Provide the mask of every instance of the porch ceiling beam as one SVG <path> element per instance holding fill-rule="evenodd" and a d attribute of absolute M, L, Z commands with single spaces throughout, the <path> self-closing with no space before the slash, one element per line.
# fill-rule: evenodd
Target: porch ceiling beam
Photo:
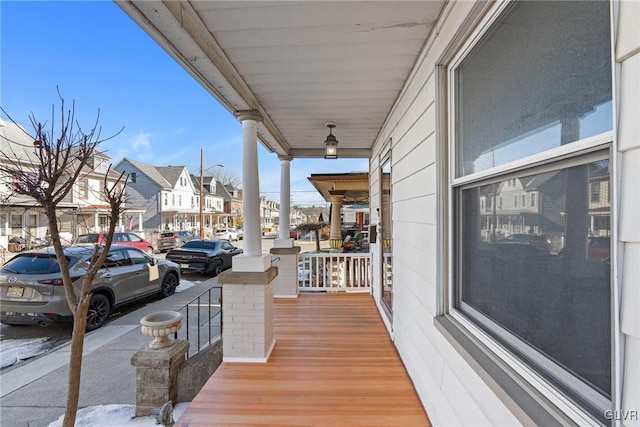
<path fill-rule="evenodd" d="M 371 156 L 372 150 L 367 148 L 349 148 L 341 149 L 338 144 L 338 158 L 370 158 Z M 295 158 L 313 158 L 324 157 L 325 151 L 324 147 L 319 148 L 312 148 L 290 149 L 290 155 Z"/>

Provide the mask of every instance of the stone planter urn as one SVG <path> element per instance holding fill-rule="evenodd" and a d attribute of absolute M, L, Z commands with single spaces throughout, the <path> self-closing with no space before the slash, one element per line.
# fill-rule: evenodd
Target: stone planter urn
<path fill-rule="evenodd" d="M 155 338 L 148 344 L 148 348 L 153 349 L 160 349 L 168 347 L 173 344 L 173 339 L 169 336 L 174 334 L 181 328 L 182 322 L 182 314 L 176 311 L 162 311 L 147 315 L 140 320 L 141 326 L 141 331 L 143 334 Z"/>

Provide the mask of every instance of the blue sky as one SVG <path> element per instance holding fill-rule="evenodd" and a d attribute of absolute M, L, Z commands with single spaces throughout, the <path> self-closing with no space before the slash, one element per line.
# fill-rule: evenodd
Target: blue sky
<path fill-rule="evenodd" d="M 99 109 L 103 137 L 112 135 L 125 128 L 118 136 L 99 147 L 110 155 L 115 163 L 124 157 L 155 165 L 184 165 L 197 174 L 200 166 L 200 150 L 205 149 L 205 169 L 222 162 L 226 171 L 241 175 L 241 124 L 211 96 L 112 1 L 1 1 L 0 8 L 0 105 L 19 123 L 31 130 L 29 118 L 32 112 L 39 122 L 50 121 L 52 105 L 58 106 L 57 86 L 68 105 L 75 100 L 77 117 L 83 127 L 92 127 Z M 306 206 L 324 202 L 306 179 L 312 173 L 367 171 L 367 159 L 341 159 L 329 161 L 322 159 L 294 159 L 291 163 L 291 203 Z M 279 200 L 280 161 L 259 144 L 260 191 L 275 200 Z"/>

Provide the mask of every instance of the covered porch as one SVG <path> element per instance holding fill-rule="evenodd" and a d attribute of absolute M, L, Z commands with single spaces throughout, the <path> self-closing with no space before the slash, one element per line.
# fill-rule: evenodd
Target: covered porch
<path fill-rule="evenodd" d="M 276 345 L 267 363 L 237 363 L 223 362 L 177 421 L 176 426 L 234 425 L 313 426 L 426 426 L 430 424 L 402 362 L 387 332 L 371 294 L 328 293 L 324 294 L 302 294 L 296 299 L 276 299 L 274 303 L 274 332 Z"/>
<path fill-rule="evenodd" d="M 233 267 L 217 277 L 223 285 L 223 362 L 177 422 L 180 426 L 213 425 L 429 425 L 429 418 L 393 341 L 392 315 L 383 309 L 391 269 L 382 266 L 382 240 L 392 241 L 382 230 L 382 217 L 391 224 L 389 212 L 379 199 L 382 192 L 388 193 L 388 174 L 371 176 L 382 156 L 377 144 L 390 138 L 381 132 L 411 78 L 412 71 L 446 3 L 442 1 L 424 2 L 381 2 L 374 7 L 364 7 L 356 2 L 180 2 L 116 0 L 117 4 L 155 40 L 242 124 L 242 158 L 244 254 L 233 258 Z M 289 236 L 291 204 L 291 163 L 298 159 L 369 159 L 369 170 L 321 176 L 316 173 L 317 189 L 332 206 L 330 243 L 334 253 L 326 259 L 303 260 L 303 275 L 300 283 L 299 248 Z M 262 252 L 260 217 L 260 182 L 262 171 L 258 171 L 258 142 L 280 160 L 279 233 L 270 254 Z M 372 225 L 369 253 L 342 254 L 341 205 L 369 205 L 370 187 L 377 199 L 369 217 Z M 363 214 L 358 228 L 365 228 Z M 325 292 L 309 294 L 299 290 Z"/>

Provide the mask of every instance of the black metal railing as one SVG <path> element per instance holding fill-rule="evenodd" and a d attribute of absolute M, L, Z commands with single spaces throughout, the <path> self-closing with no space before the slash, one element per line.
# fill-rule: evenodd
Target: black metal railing
<path fill-rule="evenodd" d="M 208 346 L 216 338 L 222 335 L 222 286 L 213 286 L 185 305 L 178 310 L 183 316 L 183 326 L 179 331 L 174 334 L 175 339 L 183 339 L 189 341 L 190 344 L 187 358 L 191 357 Z"/>

